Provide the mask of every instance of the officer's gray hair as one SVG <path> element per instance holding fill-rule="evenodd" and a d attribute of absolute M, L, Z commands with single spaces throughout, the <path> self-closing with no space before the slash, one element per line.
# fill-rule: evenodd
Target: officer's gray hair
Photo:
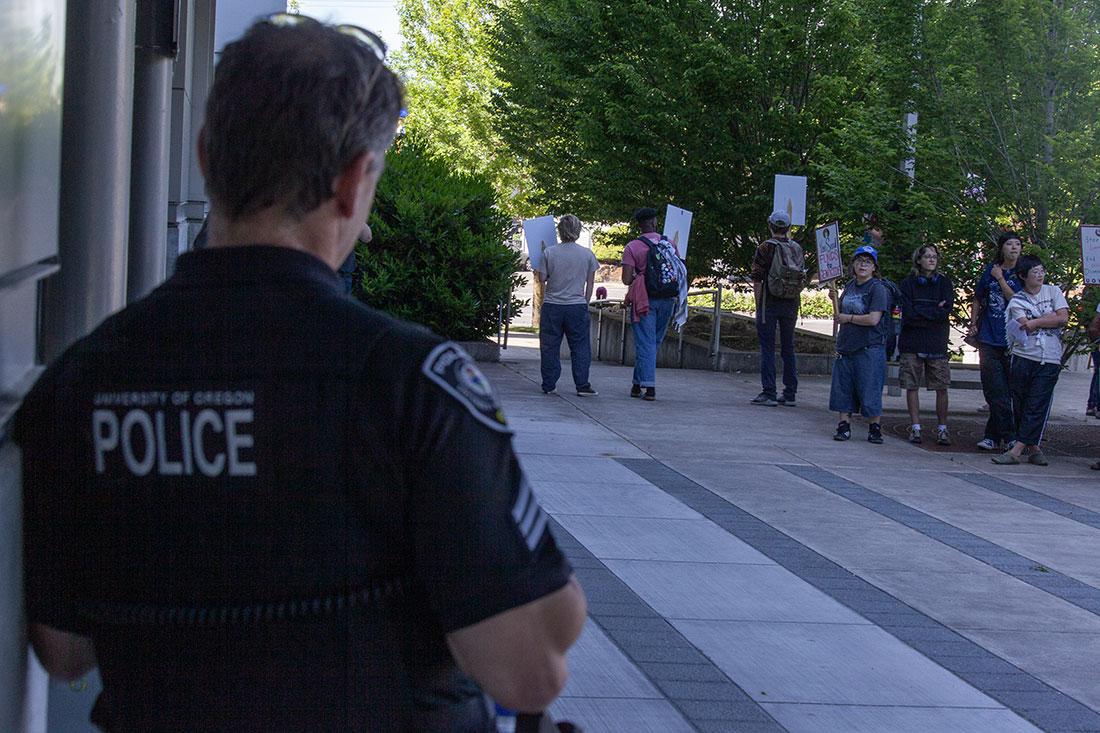
<path fill-rule="evenodd" d="M 557 226 L 559 235 L 562 242 L 575 242 L 579 238 L 582 228 L 582 223 L 577 217 L 571 214 L 567 214 L 561 217 Z"/>
<path fill-rule="evenodd" d="M 379 166 L 395 134 L 404 94 L 402 84 L 365 43 L 330 26 L 305 17 L 290 26 L 264 20 L 253 25 L 242 38 L 224 47 L 207 103 L 203 142 L 207 169 L 206 182 L 209 196 L 231 222 L 275 205 L 283 206 L 287 215 L 297 220 L 333 196 L 333 181 L 357 156 L 370 151 Z"/>

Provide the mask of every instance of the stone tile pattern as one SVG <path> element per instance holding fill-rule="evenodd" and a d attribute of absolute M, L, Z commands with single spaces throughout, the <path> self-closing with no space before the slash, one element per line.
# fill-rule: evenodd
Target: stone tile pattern
<path fill-rule="evenodd" d="M 696 729 L 708 733 L 734 731 L 752 733 L 782 733 L 786 730 L 756 702 L 555 520 L 551 518 L 550 526 L 558 546 L 572 565 L 588 599 L 588 615 Z"/>
<path fill-rule="evenodd" d="M 906 526 L 1017 579 L 1094 614 L 1100 615 L 1100 590 L 1081 581 L 1046 567 L 1035 561 L 987 540 L 828 471 L 813 466 L 783 465 L 783 469 L 837 495 Z"/>
<path fill-rule="evenodd" d="M 683 475 L 652 459 L 617 459 L 621 463 L 814 586 L 1028 720 L 1046 731 L 1100 731 L 1100 714 L 1059 691 L 859 577 Z M 1029 569 L 1036 564 L 1011 552 L 814 466 L 790 466 L 781 467 L 803 478 L 939 540 L 936 531 L 961 541 L 964 553 L 982 560 L 987 555 L 996 560 L 994 549 L 1021 561 L 1005 567 Z M 981 556 L 971 554 L 981 548 Z M 958 538 L 947 530 L 959 533 Z"/>
<path fill-rule="evenodd" d="M 1095 529 L 1100 529 L 1100 513 L 1003 480 L 987 474 L 975 473 L 951 472 L 950 475 L 1002 495 L 1050 512 Z"/>

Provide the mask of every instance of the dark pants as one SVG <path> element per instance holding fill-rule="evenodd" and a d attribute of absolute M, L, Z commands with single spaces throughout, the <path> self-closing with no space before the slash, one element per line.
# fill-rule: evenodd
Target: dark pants
<path fill-rule="evenodd" d="M 589 339 L 589 320 L 587 304 L 565 305 L 543 303 L 540 319 L 540 342 L 542 387 L 545 392 L 554 388 L 561 374 L 560 351 L 563 334 L 568 340 L 571 356 L 571 367 L 574 383 L 577 388 L 589 386 L 589 372 L 591 357 L 591 349 Z"/>
<path fill-rule="evenodd" d="M 1091 352 L 1090 357 L 1093 369 L 1093 373 L 1087 405 L 1088 408 L 1095 408 L 1100 406 L 1100 350 L 1095 349 Z"/>
<path fill-rule="evenodd" d="M 1012 401 L 1009 385 L 1010 359 L 1004 347 L 997 347 L 983 343 L 979 345 L 980 373 L 983 395 L 989 407 L 989 415 L 985 429 L 984 437 L 996 442 L 1001 441 L 1011 441 L 1017 437 L 1016 432 Z"/>
<path fill-rule="evenodd" d="M 1038 445 L 1041 439 L 1052 401 L 1053 392 L 1061 371 L 1061 364 L 1046 364 L 1020 357 L 1016 357 L 1011 360 L 1009 385 L 1011 390 L 1017 439 L 1027 446 Z"/>
<path fill-rule="evenodd" d="M 798 383 L 796 372 L 796 360 L 794 346 L 794 334 L 798 313 L 799 300 L 795 299 L 775 302 L 765 295 L 764 307 L 758 310 L 756 316 L 756 324 L 760 345 L 760 371 L 762 391 L 772 397 L 777 396 L 775 354 L 775 333 L 778 326 L 783 367 L 784 394 L 791 397 L 796 395 Z"/>

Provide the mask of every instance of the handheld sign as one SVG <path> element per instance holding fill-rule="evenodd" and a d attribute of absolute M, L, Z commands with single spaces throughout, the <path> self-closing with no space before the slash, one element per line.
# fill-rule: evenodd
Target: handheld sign
<path fill-rule="evenodd" d="M 775 175 L 773 209 L 787 211 L 791 218 L 791 224 L 795 226 L 805 226 L 806 215 L 807 178 L 803 176 Z"/>
<path fill-rule="evenodd" d="M 672 242 L 680 259 L 686 259 L 692 219 L 692 212 L 677 207 L 669 204 L 666 211 L 663 236 Z"/>
<path fill-rule="evenodd" d="M 1080 236 L 1084 281 L 1085 285 L 1100 285 L 1100 225 L 1081 224 L 1079 232 Z"/>
<path fill-rule="evenodd" d="M 549 215 L 526 220 L 522 223 L 528 250 L 528 256 L 533 270 L 541 270 L 543 249 L 557 244 L 557 238 L 554 217 Z"/>
<path fill-rule="evenodd" d="M 817 259 L 819 267 L 818 280 L 822 283 L 833 281 L 844 273 L 839 240 L 839 223 L 835 221 L 831 223 L 815 229 L 815 234 L 817 249 Z"/>

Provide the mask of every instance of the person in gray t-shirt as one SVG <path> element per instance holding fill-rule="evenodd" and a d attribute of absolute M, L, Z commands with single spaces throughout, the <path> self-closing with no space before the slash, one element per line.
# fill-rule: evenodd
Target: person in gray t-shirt
<path fill-rule="evenodd" d="M 594 396 L 598 394 L 589 384 L 589 371 L 591 359 L 588 306 L 593 291 L 595 274 L 598 264 L 591 250 L 576 243 L 581 231 L 581 223 L 577 217 L 568 214 L 560 218 L 557 229 L 562 242 L 545 249 L 537 275 L 543 284 L 545 293 L 540 318 L 540 337 L 542 389 L 545 394 L 554 393 L 561 372 L 560 351 L 563 334 L 568 340 L 571 357 L 571 370 L 577 394 L 583 396 Z"/>

